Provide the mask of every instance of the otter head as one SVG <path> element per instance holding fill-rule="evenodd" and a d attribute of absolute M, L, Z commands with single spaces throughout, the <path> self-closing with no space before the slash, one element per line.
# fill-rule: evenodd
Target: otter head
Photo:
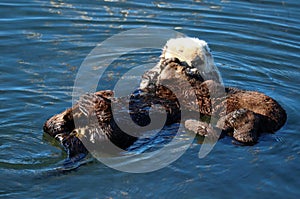
<path fill-rule="evenodd" d="M 164 80 L 186 78 L 190 79 L 191 78 L 197 81 L 202 82 L 209 79 L 220 80 L 219 75 L 215 66 L 214 61 L 209 48 L 206 42 L 202 40 L 195 38 L 191 38 L 187 37 L 183 38 L 170 39 L 166 44 L 163 49 L 161 56 L 160 62 L 153 68 L 144 74 L 140 88 L 145 88 L 151 85 L 155 85 L 162 82 Z"/>
<path fill-rule="evenodd" d="M 206 42 L 202 40 L 200 40 L 196 38 L 191 38 L 187 37 L 185 38 L 181 38 L 171 39 L 168 41 L 164 47 L 161 57 L 162 60 L 173 58 L 176 58 L 180 60 L 180 62 L 185 63 L 191 68 L 196 69 L 194 70 L 199 70 L 199 72 L 203 74 L 208 73 L 215 69 L 215 66 L 213 58 L 209 48 Z"/>

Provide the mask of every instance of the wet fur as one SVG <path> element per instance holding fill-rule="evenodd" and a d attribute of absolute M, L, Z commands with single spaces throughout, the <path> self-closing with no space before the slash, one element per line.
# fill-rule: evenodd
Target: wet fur
<path fill-rule="evenodd" d="M 234 88 L 225 88 L 220 84 L 213 80 L 217 75 L 214 71 L 200 71 L 192 65 L 196 55 L 191 57 L 187 61 L 174 57 L 169 53 L 166 57 L 166 44 L 160 62 L 151 70 L 144 74 L 141 84 L 141 89 L 127 98 L 113 98 L 113 91 L 101 91 L 83 96 L 74 107 L 70 108 L 65 111 L 50 118 L 44 125 L 44 131 L 59 141 L 65 148 L 68 152 L 70 158 L 78 156 L 78 154 L 87 154 L 88 152 L 82 142 L 83 139 L 96 143 L 104 148 L 106 142 L 111 142 L 121 149 L 125 149 L 132 145 L 138 138 L 140 134 L 134 134 L 135 130 L 129 135 L 121 130 L 112 116 L 111 105 L 112 101 L 123 101 L 118 109 L 122 110 L 122 103 L 129 103 L 131 117 L 134 122 L 141 126 L 146 126 L 151 122 L 149 118 L 149 107 L 155 104 L 159 104 L 165 107 L 163 111 L 167 112 L 167 118 L 166 125 L 182 121 L 183 120 L 187 129 L 203 136 L 215 133 L 216 129 L 221 129 L 224 134 L 233 136 L 238 141 L 244 144 L 255 144 L 262 133 L 273 133 L 282 127 L 286 121 L 286 114 L 283 108 L 273 99 L 261 93 L 254 91 L 245 91 Z M 219 119 L 216 126 L 212 126 L 206 123 L 199 118 L 181 118 L 181 110 L 185 110 L 198 112 L 203 116 L 211 117 L 213 113 L 219 113 Z M 208 57 L 202 57 L 199 63 L 203 63 L 212 64 L 213 62 L 208 47 L 204 47 L 202 52 Z M 182 91 L 177 97 L 172 91 L 173 89 Z M 188 100 L 191 95 L 196 95 L 196 101 Z M 219 91 L 223 91 L 227 96 L 218 96 Z M 212 78 L 207 81 L 203 76 L 208 76 Z M 183 82 L 189 82 L 189 85 L 184 86 Z M 178 99 L 184 99 L 180 105 Z M 168 88 L 163 85 L 165 84 L 171 85 Z M 74 122 L 76 120 L 76 128 Z M 127 121 L 122 121 L 126 124 Z"/>
<path fill-rule="evenodd" d="M 215 128 L 220 128 L 223 132 L 233 136 L 238 141 L 245 144 L 253 144 L 257 142 L 259 136 L 263 133 L 273 133 L 281 128 L 285 124 L 287 116 L 285 111 L 275 100 L 264 94 L 254 91 L 247 91 L 229 87 L 225 88 L 220 84 L 212 80 L 201 81 L 197 77 L 188 75 L 185 70 L 187 67 L 176 58 L 174 58 L 165 60 L 163 69 L 157 78 L 157 84 L 164 84 L 167 82 L 172 82 L 172 88 L 169 89 L 181 89 L 183 90 L 182 94 L 188 99 L 191 94 L 195 93 L 197 98 L 197 105 L 193 104 L 189 101 L 184 102 L 182 108 L 186 108 L 190 110 L 199 111 L 202 116 L 212 116 L 212 113 L 218 113 L 220 118 Z M 198 120 L 188 120 L 188 117 L 186 125 L 188 129 L 200 135 L 207 135 L 207 132 L 214 132 L 213 127 L 209 126 L 202 128 L 207 125 Z M 175 88 L 181 86 L 180 81 L 184 79 L 190 83 L 191 88 Z M 224 95 L 218 96 L 218 93 L 224 88 Z M 157 94 L 165 92 L 159 91 L 159 85 Z"/>

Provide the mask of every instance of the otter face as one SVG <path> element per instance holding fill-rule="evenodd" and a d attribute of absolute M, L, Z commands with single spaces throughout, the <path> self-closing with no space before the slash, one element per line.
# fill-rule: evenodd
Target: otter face
<path fill-rule="evenodd" d="M 144 74 L 139 88 L 143 89 L 152 85 L 156 85 L 164 80 L 177 79 L 193 79 L 197 81 L 202 82 L 205 80 L 214 80 L 218 82 L 221 80 L 216 67 L 214 63 L 213 57 L 207 44 L 205 41 L 194 38 L 190 38 L 178 38 L 169 40 L 164 47 L 159 64 Z"/>
<path fill-rule="evenodd" d="M 66 110 L 60 114 L 58 114 L 52 117 L 48 120 L 46 122 L 43 127 L 44 132 L 48 133 L 50 136 L 54 137 L 59 134 L 64 133 L 69 133 L 75 128 L 72 113 L 72 109 L 68 109 Z"/>
<path fill-rule="evenodd" d="M 200 40 L 196 38 L 190 38 L 186 37 L 188 38 L 182 38 L 170 39 L 165 46 L 162 53 L 161 58 L 163 59 L 178 58 L 181 62 L 185 62 L 188 65 L 193 68 L 197 68 L 201 71 L 199 72 L 205 73 L 209 72 L 215 67 L 213 58 L 210 52 L 210 50 L 206 42 L 202 40 Z"/>

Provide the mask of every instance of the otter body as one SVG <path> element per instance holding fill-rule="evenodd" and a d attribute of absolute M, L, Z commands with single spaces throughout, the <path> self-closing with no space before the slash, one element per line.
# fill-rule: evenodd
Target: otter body
<path fill-rule="evenodd" d="M 257 143 L 259 136 L 263 133 L 273 133 L 281 128 L 285 124 L 287 117 L 285 110 L 280 105 L 277 101 L 266 95 L 255 91 L 247 91 L 229 87 L 224 87 L 219 83 L 217 78 L 208 80 L 204 80 L 197 68 L 186 64 L 175 57 L 162 60 L 160 74 L 156 75 L 155 78 L 148 81 L 150 85 L 156 85 L 158 95 L 166 93 L 161 90 L 159 85 L 167 84 L 170 90 L 182 90 L 178 97 L 183 98 L 191 99 L 190 95 L 196 95 L 196 102 L 187 100 L 182 104 L 181 108 L 199 112 L 202 116 L 217 117 L 218 121 L 215 127 L 205 124 L 201 120 L 185 118 L 185 127 L 189 130 L 203 136 L 209 135 L 209 132 L 216 134 L 216 128 L 221 129 L 223 134 L 232 135 L 238 141 L 243 144 L 251 145 Z M 189 82 L 188 87 L 185 88 L 181 82 Z M 190 70 L 194 70 L 192 75 Z"/>
<path fill-rule="evenodd" d="M 276 101 L 265 94 L 253 91 L 246 91 L 228 87 L 224 88 L 219 81 L 212 56 L 206 43 L 196 39 L 181 38 L 168 41 L 163 50 L 160 62 L 152 69 L 144 74 L 139 88 L 136 93 L 124 98 L 115 98 L 112 91 L 101 91 L 83 96 L 74 107 L 52 117 L 44 125 L 44 131 L 59 141 L 66 149 L 70 158 L 75 157 L 79 154 L 87 154 L 88 151 L 81 141 L 87 140 L 105 148 L 105 143 L 111 142 L 120 149 L 126 149 L 134 143 L 142 133 L 138 130 L 138 126 L 144 127 L 151 123 L 149 115 L 149 109 L 156 104 L 162 105 L 163 109 L 157 112 L 167 112 L 165 125 L 177 123 L 183 120 L 186 128 L 191 131 L 203 136 L 214 134 L 218 128 L 223 134 L 230 135 L 240 143 L 249 145 L 255 144 L 262 133 L 273 133 L 279 129 L 285 124 L 287 116 L 284 110 Z M 127 110 L 122 112 L 123 107 L 129 103 L 130 117 L 137 127 L 132 126 L 128 120 L 121 121 L 130 131 L 130 135 L 120 127 L 116 118 L 123 119 L 122 114 L 128 114 Z M 202 116 L 218 118 L 215 126 L 209 125 L 201 120 Z M 199 113 L 201 118 L 191 118 L 181 115 L 182 110 Z M 116 110 L 120 110 L 117 118 L 112 112 L 112 105 L 118 101 Z"/>

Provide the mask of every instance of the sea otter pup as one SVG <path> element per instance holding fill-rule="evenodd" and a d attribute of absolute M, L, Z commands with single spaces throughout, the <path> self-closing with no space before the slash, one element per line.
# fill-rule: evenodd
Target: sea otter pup
<path fill-rule="evenodd" d="M 86 139 L 93 143 L 98 143 L 96 147 L 105 148 L 106 144 L 112 143 L 121 149 L 125 149 L 132 145 L 140 136 L 142 132 L 130 125 L 130 135 L 123 131 L 116 122 L 116 118 L 122 119 L 122 117 L 113 117 L 111 106 L 113 102 L 119 101 L 120 114 L 122 114 L 122 103 L 129 103 L 130 116 L 136 125 L 144 127 L 151 123 L 149 115 L 149 108 L 156 104 L 161 104 L 167 114 L 165 125 L 184 121 L 187 129 L 204 136 L 214 134 L 219 128 L 224 134 L 231 135 L 238 141 L 245 144 L 252 144 L 256 143 L 260 134 L 264 132 L 272 133 L 282 127 L 286 120 L 286 113 L 275 100 L 261 93 L 253 91 L 244 91 L 233 88 L 223 88 L 211 54 L 206 42 L 193 38 L 170 39 L 165 46 L 159 63 L 152 69 L 144 74 L 139 89 L 127 98 L 115 98 L 112 91 L 101 91 L 83 96 L 75 106 L 47 120 L 44 126 L 44 131 L 61 142 L 68 152 L 70 159 L 89 152 L 81 141 Z M 181 109 L 200 113 L 201 118 L 190 118 L 181 116 Z M 215 127 L 202 121 L 203 117 L 214 117 L 217 113 L 218 117 Z M 194 94 L 196 100 L 190 100 Z M 120 121 L 126 126 L 127 121 Z"/>
<path fill-rule="evenodd" d="M 83 143 L 89 143 L 89 151 L 94 150 L 98 153 L 99 151 L 108 154 L 113 155 L 118 154 L 125 150 L 135 142 L 138 138 L 142 136 L 141 128 L 150 124 L 152 119 L 157 121 L 161 120 L 161 114 L 168 113 L 164 122 L 164 126 L 179 122 L 181 118 L 180 110 L 180 106 L 173 92 L 164 87 L 164 91 L 169 94 L 167 99 L 160 96 L 155 96 L 146 89 L 137 91 L 128 97 L 114 98 L 114 91 L 106 90 L 87 94 L 81 97 L 77 104 L 59 114 L 55 115 L 46 121 L 42 130 L 59 141 L 66 150 L 70 159 L 75 160 L 84 156 L 89 153 Z M 164 109 L 156 109 L 156 114 L 149 116 L 149 109 L 154 105 L 161 105 Z M 125 120 L 124 114 L 128 114 L 128 112 L 124 107 L 129 103 L 129 113 L 133 122 L 136 126 Z M 153 122 L 151 123 L 155 124 L 148 128 L 144 128 L 145 131 L 156 130 L 162 126 Z M 114 108 L 120 111 L 113 115 L 112 108 L 112 104 L 114 104 Z M 130 131 L 130 134 L 125 133 Z M 112 148 L 112 143 L 115 147 Z"/>

